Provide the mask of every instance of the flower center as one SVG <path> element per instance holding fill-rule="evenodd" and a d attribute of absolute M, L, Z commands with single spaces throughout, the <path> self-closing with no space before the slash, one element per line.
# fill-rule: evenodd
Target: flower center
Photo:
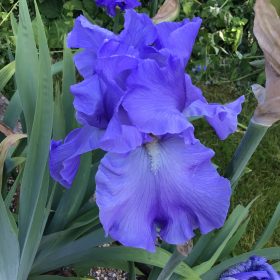
<path fill-rule="evenodd" d="M 148 143 L 145 145 L 148 155 L 150 159 L 150 164 L 151 170 L 155 175 L 159 171 L 160 165 L 160 147 L 158 143 L 158 140 L 155 136 L 153 141 Z"/>

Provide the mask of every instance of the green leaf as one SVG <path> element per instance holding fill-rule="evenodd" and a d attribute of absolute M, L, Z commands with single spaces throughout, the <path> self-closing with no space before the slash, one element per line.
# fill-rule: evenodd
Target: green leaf
<path fill-rule="evenodd" d="M 136 271 L 135 267 L 134 262 L 129 262 L 129 272 L 128 279 L 131 280 L 136 280 Z"/>
<path fill-rule="evenodd" d="M 114 262 L 120 264 L 124 261 L 138 262 L 157 266 L 163 268 L 171 255 L 168 251 L 158 248 L 156 252 L 152 254 L 144 250 L 119 246 L 113 247 L 93 248 L 99 244 L 95 241 L 104 239 L 104 233 L 101 229 L 98 233 L 93 233 L 70 244 L 63 247 L 46 260 L 35 263 L 33 272 L 41 273 L 69 264 L 74 264 L 74 266 L 81 267 L 86 263 L 90 263 L 92 265 L 111 263 L 113 266 Z M 176 269 L 175 272 L 190 280 L 200 279 L 194 271 L 190 267 L 183 263 L 180 263 Z"/>
<path fill-rule="evenodd" d="M 99 224 L 98 209 L 96 205 L 88 211 L 77 218 L 67 229 L 44 236 L 42 240 L 39 248 L 37 257 L 42 259 L 42 256 L 47 256 L 51 254 L 60 247 L 65 245 L 69 242 L 71 242 L 75 240 L 79 237 L 86 231 L 90 229 Z"/>
<path fill-rule="evenodd" d="M 29 14 L 28 8 L 26 0 L 19 0 L 19 19 L 18 32 L 16 46 L 16 80 L 20 98 L 23 109 L 26 124 L 28 133 L 30 134 L 33 122 L 35 111 L 39 77 L 38 75 L 39 71 L 39 66 L 37 50 L 33 33 L 31 20 Z"/>
<path fill-rule="evenodd" d="M 65 280 L 65 278 L 66 277 L 51 275 L 45 275 L 41 276 L 37 276 L 29 278 L 31 280 Z M 67 277 L 67 279 L 66 280 L 92 280 L 92 278 L 80 277 Z"/>
<path fill-rule="evenodd" d="M 61 199 L 58 207 L 48 229 L 48 233 L 52 233 L 64 229 L 67 223 L 71 222 L 76 216 L 82 204 L 87 188 L 90 177 L 91 172 L 91 157 L 92 157 L 91 153 L 87 153 L 81 157 L 81 161 L 79 170 L 77 176 L 76 176 L 71 188 L 64 193 Z"/>
<path fill-rule="evenodd" d="M 234 235 L 230 240 L 224 249 L 220 257 L 220 259 L 227 257 L 230 253 L 232 253 L 235 248 L 240 240 L 242 238 L 246 231 L 250 220 L 250 218 L 249 216 L 239 228 Z"/>
<path fill-rule="evenodd" d="M 192 267 L 196 264 L 198 259 L 201 255 L 207 249 L 205 249 L 207 246 L 211 241 L 215 233 L 211 232 L 206 235 L 202 235 L 196 243 L 193 249 L 190 254 L 186 259 L 185 261 L 188 265 Z"/>
<path fill-rule="evenodd" d="M 62 92 L 62 101 L 63 107 L 64 117 L 66 124 L 66 134 L 68 134 L 75 126 L 75 117 L 73 103 L 73 96 L 70 92 L 70 86 L 76 83 L 75 70 L 75 66 L 74 66 L 72 53 L 70 49 L 68 49 L 65 41 L 64 45 L 63 60 L 63 71 Z"/>
<path fill-rule="evenodd" d="M 42 235 L 45 219 L 46 204 L 47 200 L 49 183 L 49 172 L 47 166 L 50 138 L 51 140 L 53 112 L 53 90 L 51 70 L 51 64 L 49 52 L 43 24 L 35 2 L 37 22 L 39 49 L 38 93 L 34 92 L 32 93 L 37 96 L 34 121 L 28 146 L 26 162 L 21 186 L 19 216 L 19 237 L 21 252 L 21 257 L 18 280 L 26 280 L 30 270 Z M 29 17 L 26 3 L 24 0 L 20 0 L 20 15 L 23 17 Z M 31 64 L 26 64 L 24 68 L 16 70 L 19 71 L 27 71 Z M 21 30 L 19 25 L 18 38 L 20 38 L 22 31 L 25 35 L 27 30 Z M 27 38 L 34 37 L 27 33 Z M 32 61 L 33 57 L 27 59 Z M 34 56 L 31 52 L 29 55 Z"/>
<path fill-rule="evenodd" d="M 18 270 L 19 262 L 19 246 L 16 234 L 10 222 L 9 216 L 2 198 L 0 195 L 0 237 L 1 235 L 0 242 L 0 279 L 17 279 Z"/>
<path fill-rule="evenodd" d="M 196 262 L 197 263 L 201 263 L 206 261 L 210 259 L 218 249 L 224 241 L 227 236 L 228 236 L 232 229 L 236 224 L 237 221 L 244 211 L 245 207 L 238 205 L 233 211 L 228 218 L 225 223 L 224 226 L 213 235 L 212 234 L 212 239 L 208 241 L 207 248 L 208 249 L 204 248 L 205 249 L 201 250 L 201 254 Z M 207 237 L 203 237 L 204 240 Z M 242 222 L 241 220 L 240 223 Z"/>
<path fill-rule="evenodd" d="M 0 71 L 0 92 L 4 88 L 9 81 L 11 79 L 15 72 L 15 61 L 12 61 L 12 62 L 3 67 Z"/>
<path fill-rule="evenodd" d="M 111 241 L 111 238 L 105 237 L 105 233 L 102 229 L 98 229 L 88 234 L 77 240 L 70 242 L 65 245 L 61 246 L 55 250 L 47 256 L 38 256 L 35 261 L 32 269 L 32 273 L 40 274 L 49 271 L 53 270 L 60 267 L 69 265 L 74 264 L 81 261 L 88 261 L 90 256 L 95 255 L 95 247 Z M 104 248 L 97 248 L 100 249 L 106 249 Z"/>
<path fill-rule="evenodd" d="M 54 108 L 53 130 L 53 138 L 56 139 L 63 139 L 65 136 L 65 120 L 63 112 L 62 101 L 62 97 L 59 90 L 58 85 L 59 87 L 59 83 L 57 83 L 55 89 Z"/>
<path fill-rule="evenodd" d="M 199 275 L 201 275 L 209 270 L 213 266 L 220 256 L 222 252 L 232 237 L 239 227 L 240 225 L 248 215 L 249 210 L 251 206 L 255 200 L 254 200 L 245 208 L 241 206 L 240 206 L 236 208 L 237 210 L 233 213 L 232 214 L 229 219 L 221 230 L 217 236 L 211 243 L 211 245 L 214 244 L 212 248 L 216 248 L 216 244 L 218 247 L 211 257 L 205 262 L 195 267 L 194 268 L 195 271 L 199 273 Z M 208 253 L 208 249 L 207 247 L 207 251 Z"/>
<path fill-rule="evenodd" d="M 5 113 L 3 121 L 6 125 L 12 129 L 15 127 L 19 119 L 20 119 L 20 115 L 22 111 L 22 107 L 20 99 L 18 90 L 17 90 L 12 97 L 9 103 Z"/>
<path fill-rule="evenodd" d="M 267 243 L 273 234 L 278 225 L 280 221 L 280 203 L 279 203 L 269 223 L 264 231 L 262 235 L 254 247 L 255 251 L 257 249 L 263 248 Z"/>
<path fill-rule="evenodd" d="M 83 261 L 87 261 L 91 260 L 93 265 L 97 262 L 101 261 L 112 262 L 115 260 L 120 261 L 126 261 L 137 262 L 155 266 L 163 268 L 171 256 L 170 252 L 167 251 L 161 248 L 157 248 L 157 251 L 154 253 L 150 253 L 144 250 L 127 247 L 107 247 L 103 248 L 95 248 L 88 256 L 88 260 L 82 260 L 74 266 L 83 265 Z M 200 279 L 198 275 L 187 265 L 182 262 L 176 268 L 175 272 L 184 277 L 184 279 L 189 279 L 191 280 Z"/>
<path fill-rule="evenodd" d="M 280 270 L 280 262 L 276 262 L 278 263 L 275 263 L 272 265 L 275 270 L 279 272 Z"/>
<path fill-rule="evenodd" d="M 13 198 L 18 186 L 19 186 L 19 183 L 22 177 L 22 172 L 21 170 L 17 177 L 12 186 L 5 199 L 5 204 L 7 209 L 9 209 L 10 206 L 12 202 Z"/>
<path fill-rule="evenodd" d="M 19 140 L 27 137 L 27 135 L 23 134 L 12 134 L 8 136 L 1 142 L 0 147 L 0 192 L 1 194 L 3 175 L 3 171 L 5 159 L 6 159 L 9 148 L 13 145 Z"/>
<path fill-rule="evenodd" d="M 246 260 L 251 256 L 258 255 L 258 256 L 262 256 L 268 259 L 269 260 L 279 260 L 280 258 L 280 247 L 276 247 L 274 248 L 270 248 L 255 250 L 232 258 L 225 261 L 224 261 L 211 269 L 201 276 L 202 280 L 217 280 L 221 274 L 223 272 L 231 266 L 232 266 Z"/>
<path fill-rule="evenodd" d="M 275 8 L 279 16 L 280 16 L 280 4 L 279 0 L 271 0 L 271 2 Z"/>

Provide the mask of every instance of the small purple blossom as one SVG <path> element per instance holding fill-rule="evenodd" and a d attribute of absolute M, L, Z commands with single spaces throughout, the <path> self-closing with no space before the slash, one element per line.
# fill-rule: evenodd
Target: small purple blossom
<path fill-rule="evenodd" d="M 161 23 L 156 25 L 146 15 L 126 10 L 124 30 L 118 35 L 90 23 L 82 16 L 76 20 L 74 28 L 68 37 L 68 46 L 74 48 L 84 48 L 75 57 L 76 67 L 84 78 L 82 82 L 71 87 L 77 119 L 81 126 L 73 131 L 62 141 L 53 141 L 51 145 L 50 158 L 50 169 L 52 177 L 65 187 L 70 188 L 78 168 L 81 154 L 99 148 L 107 152 L 100 164 L 96 177 L 96 200 L 100 210 L 100 219 L 107 234 L 125 245 L 147 249 L 151 251 L 155 251 L 155 240 L 158 235 L 167 242 L 173 244 L 180 244 L 194 237 L 194 229 L 199 229 L 204 234 L 222 226 L 227 215 L 231 191 L 229 181 L 219 175 L 211 162 L 214 152 L 200 143 L 194 136 L 194 128 L 189 119 L 195 116 L 204 116 L 217 133 L 220 138 L 224 139 L 236 130 L 237 116 L 240 112 L 243 97 L 227 105 L 209 104 L 184 70 L 187 63 L 201 23 L 200 18 L 174 23 Z"/>
<path fill-rule="evenodd" d="M 141 5 L 141 3 L 136 0 L 96 0 L 96 5 L 102 7 L 106 8 L 107 13 L 111 16 L 114 17 L 116 16 L 116 8 L 118 8 L 122 10 L 123 11 L 127 9 L 133 9 Z"/>
<path fill-rule="evenodd" d="M 220 280 L 280 280 L 280 276 L 279 275 L 270 264 L 268 264 L 266 259 L 262 257 L 256 256 L 252 256 L 246 261 L 240 263 L 230 268 L 220 276 Z"/>

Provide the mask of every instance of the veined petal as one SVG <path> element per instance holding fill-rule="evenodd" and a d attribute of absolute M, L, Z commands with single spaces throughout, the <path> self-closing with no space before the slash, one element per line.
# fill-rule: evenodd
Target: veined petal
<path fill-rule="evenodd" d="M 170 59 L 168 67 L 162 69 L 155 61 L 147 59 L 139 64 L 138 68 L 130 76 L 128 80 L 128 91 L 123 100 L 123 105 L 129 116 L 133 124 L 141 131 L 147 133 L 152 133 L 156 135 L 162 135 L 168 133 L 179 133 L 188 128 L 190 125 L 182 113 L 185 103 L 185 88 L 184 71 L 181 69 L 179 64 Z"/>
<path fill-rule="evenodd" d="M 195 18 L 191 20 L 187 19 L 181 22 L 165 22 L 157 24 L 156 27 L 158 35 L 158 38 L 156 42 L 156 46 L 160 49 L 163 48 L 167 48 L 174 55 L 180 58 L 184 65 L 186 65 L 190 57 L 194 43 L 196 39 L 202 20 L 199 18 Z"/>
<path fill-rule="evenodd" d="M 192 103 L 186 108 L 184 112 L 187 117 L 204 116 L 208 122 L 215 130 L 220 139 L 223 140 L 227 138 L 231 134 L 236 131 L 237 127 L 237 117 L 242 109 L 242 104 L 245 99 L 243 95 L 233 102 L 225 105 L 213 104 L 209 104 L 203 101 L 199 100 Z"/>
<path fill-rule="evenodd" d="M 151 251 L 155 251 L 155 240 L 157 233 L 167 242 L 173 244 L 182 244 L 194 236 L 194 229 L 199 228 L 204 234 L 223 225 L 228 210 L 231 191 L 229 181 L 218 174 L 211 162 L 213 151 L 198 143 L 191 145 L 186 145 L 182 137 L 174 136 L 166 136 L 161 139 L 137 148 L 133 151 L 125 154 L 109 153 L 102 160 L 96 176 L 97 191 L 96 196 L 100 212 L 100 218 L 106 232 L 124 245 L 142 248 Z"/>
<path fill-rule="evenodd" d="M 66 137 L 64 141 L 52 141 L 50 148 L 50 155 L 49 164 L 51 176 L 62 185 L 67 188 L 70 188 L 73 181 L 78 170 L 79 165 L 80 161 L 80 155 L 95 149 L 98 148 L 100 138 L 103 136 L 104 131 L 90 126 L 84 126 L 84 127 L 75 129 Z"/>
<path fill-rule="evenodd" d="M 106 29 L 100 27 L 91 23 L 83 16 L 79 16 L 75 21 L 74 27 L 72 31 L 68 34 L 67 43 L 69 48 L 87 48 L 91 49 L 96 52 L 97 52 L 100 47 L 106 39 L 114 38 L 116 36 L 112 32 Z"/>

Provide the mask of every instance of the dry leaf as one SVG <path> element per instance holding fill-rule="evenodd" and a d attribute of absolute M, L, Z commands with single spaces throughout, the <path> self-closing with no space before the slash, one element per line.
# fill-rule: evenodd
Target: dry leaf
<path fill-rule="evenodd" d="M 275 7 L 271 4 L 270 0 L 256 0 L 255 9 L 254 33 L 262 50 L 263 50 L 265 57 L 266 83 L 266 87 L 262 89 L 258 87 L 253 87 L 253 90 L 258 100 L 258 105 L 254 114 L 253 121 L 261 125 L 270 126 L 277 121 L 280 120 L 280 90 L 279 92 L 280 84 L 280 19 Z"/>
<path fill-rule="evenodd" d="M 158 11 L 156 15 L 153 17 L 153 21 L 156 23 L 164 22 L 168 21 L 172 21 L 176 19 L 179 13 L 180 9 L 180 5 L 179 0 L 165 0 L 165 1 Z"/>

